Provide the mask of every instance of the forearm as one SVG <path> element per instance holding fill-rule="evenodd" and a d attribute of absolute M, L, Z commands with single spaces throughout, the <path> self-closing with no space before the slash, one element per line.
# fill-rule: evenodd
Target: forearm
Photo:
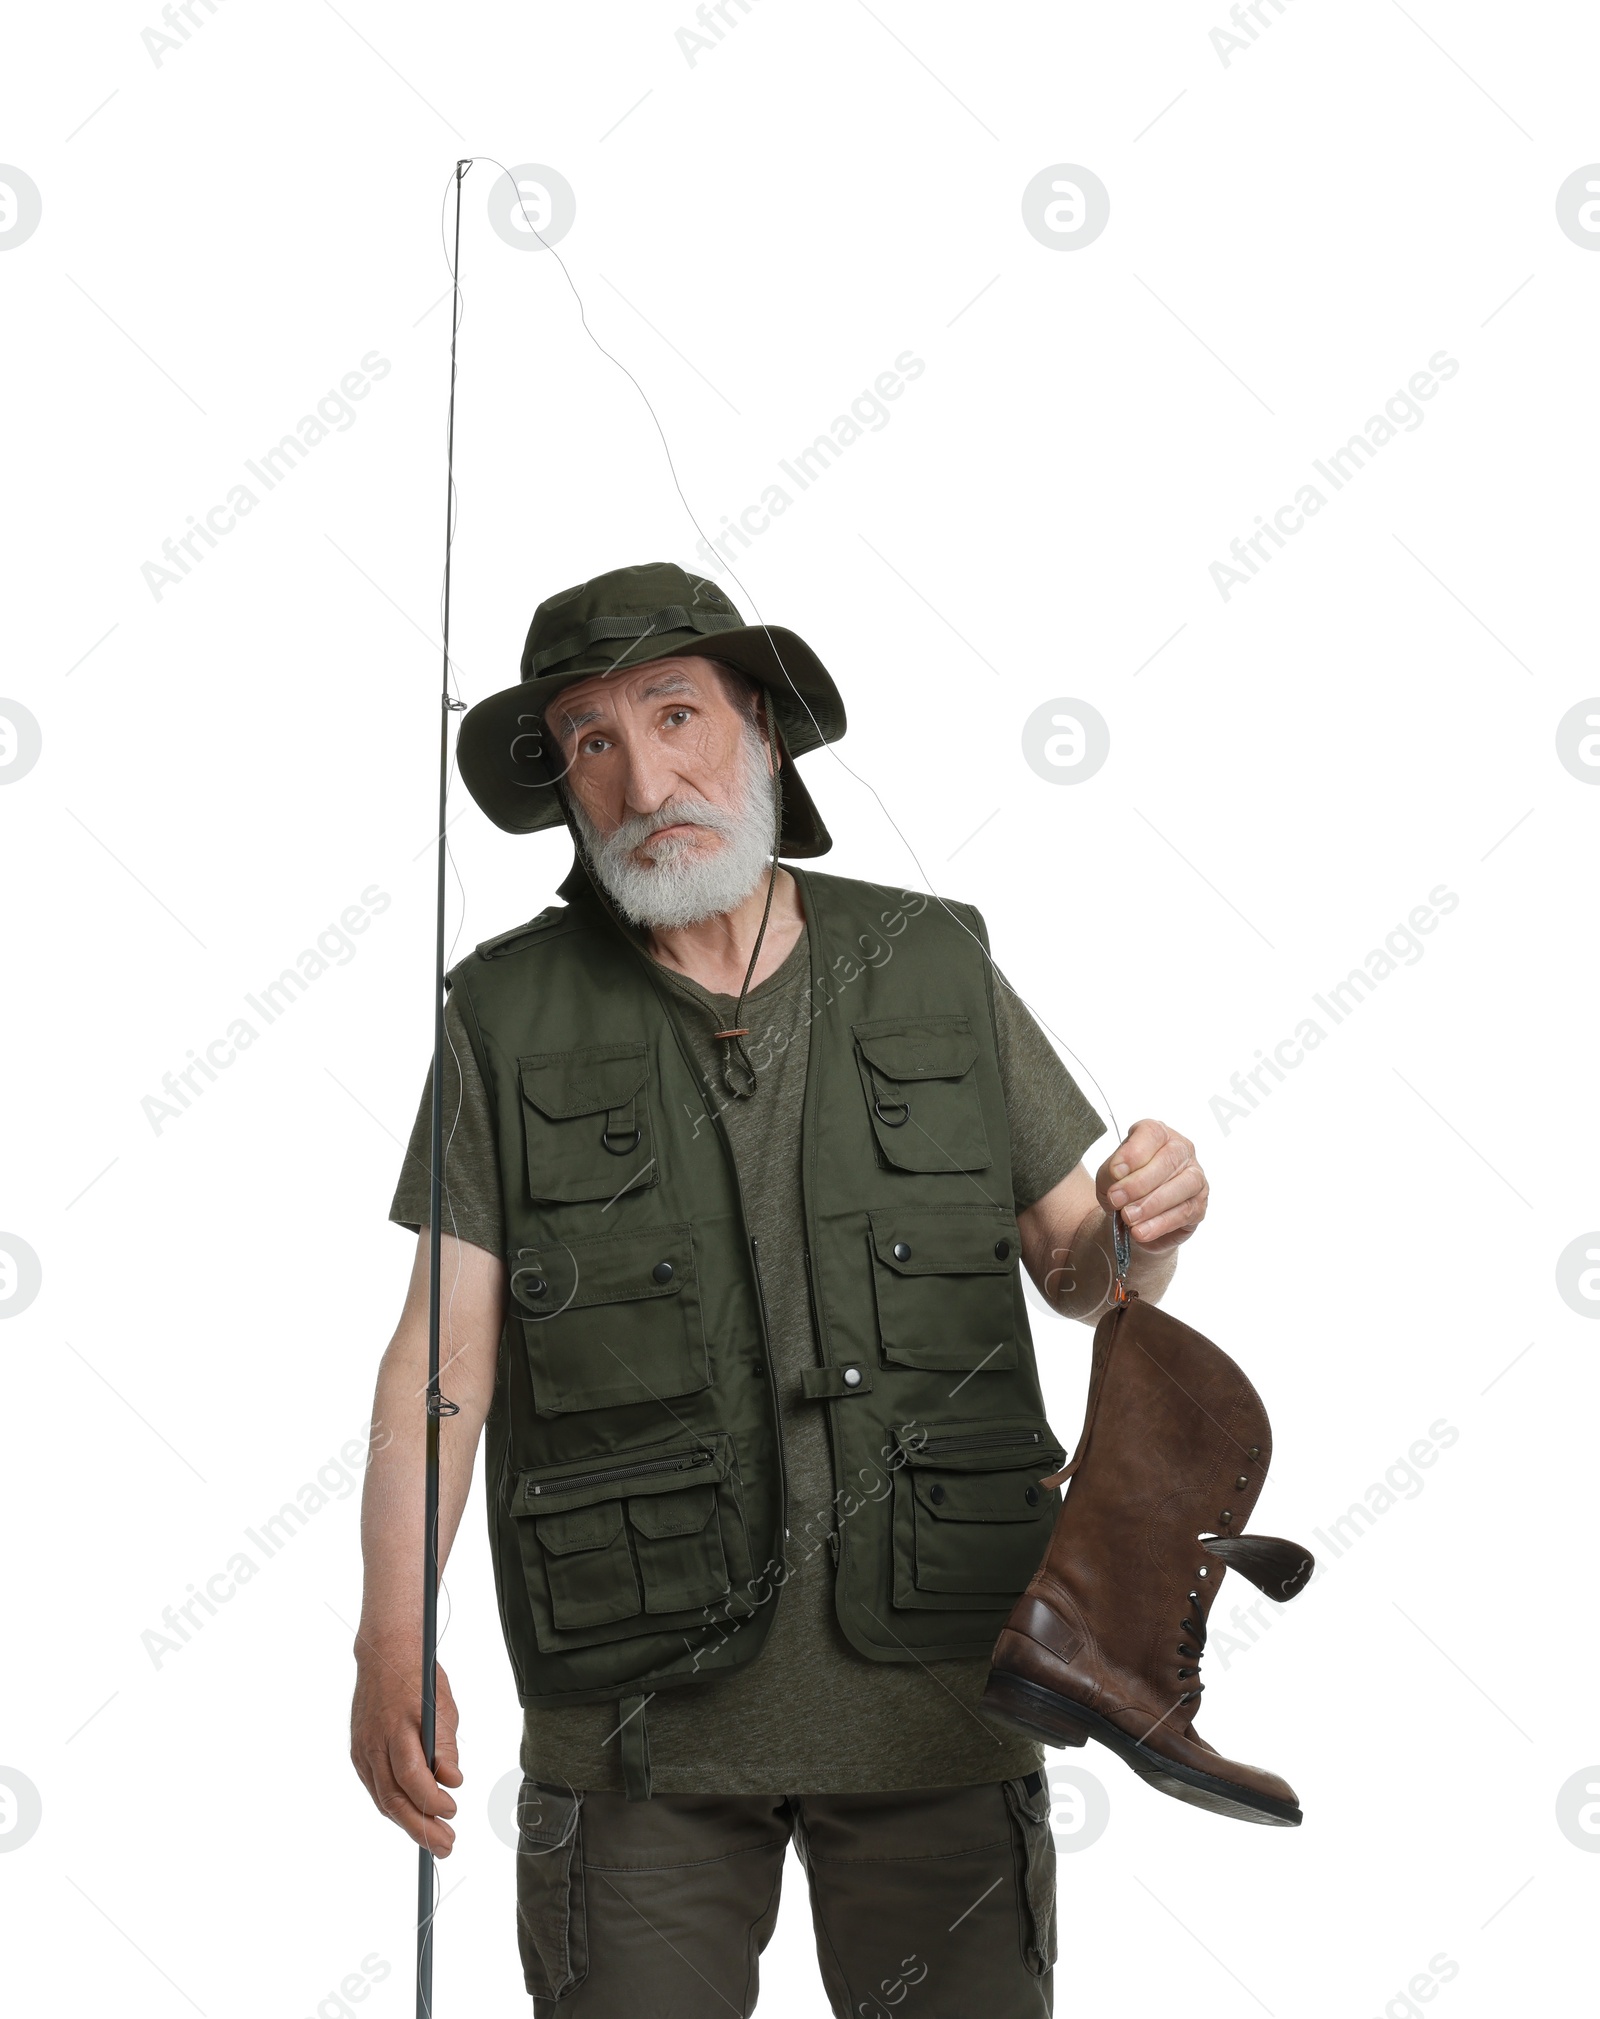
<path fill-rule="evenodd" d="M 425 1333 L 420 1356 L 403 1333 L 397 1333 L 381 1364 L 374 1403 L 372 1448 L 363 1497 L 361 1523 L 364 1581 L 359 1637 L 369 1647 L 420 1644 L 424 1531 L 427 1361 Z M 441 1573 L 448 1557 L 468 1496 L 485 1409 L 460 1402 L 460 1414 L 440 1420 L 438 1550 Z"/>
<path fill-rule="evenodd" d="M 363 1496 L 361 1524 L 364 1582 L 360 1635 L 367 1648 L 421 1644 L 428 1358 L 427 1239 L 424 1229 L 404 1312 L 380 1364 L 374 1401 L 371 1453 Z M 499 1326 L 498 1259 L 446 1237 L 442 1250 L 441 1390 L 459 1409 L 439 1420 L 439 1489 L 438 1548 L 441 1571 L 449 1554 L 470 1489 L 477 1448 L 492 1396 Z"/>

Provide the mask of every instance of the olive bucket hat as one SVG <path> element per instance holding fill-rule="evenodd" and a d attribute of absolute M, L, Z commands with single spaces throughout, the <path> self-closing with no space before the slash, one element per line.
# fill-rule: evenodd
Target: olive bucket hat
<path fill-rule="evenodd" d="M 782 812 L 781 855 L 815 857 L 828 851 L 832 840 L 794 766 L 793 758 L 841 738 L 847 726 L 844 705 L 830 674 L 798 634 L 778 626 L 746 625 L 721 589 L 669 562 L 619 568 L 546 599 L 533 615 L 521 661 L 520 682 L 475 704 L 462 719 L 457 748 L 457 766 L 475 801 L 495 824 L 509 832 L 526 833 L 564 824 L 564 813 L 555 786 L 561 767 L 559 750 L 545 728 L 545 712 L 556 695 L 579 681 L 669 657 L 702 656 L 725 662 L 751 677 L 767 695 L 780 746 Z"/>

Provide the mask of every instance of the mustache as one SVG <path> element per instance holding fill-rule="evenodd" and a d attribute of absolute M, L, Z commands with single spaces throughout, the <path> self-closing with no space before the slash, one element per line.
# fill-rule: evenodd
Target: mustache
<path fill-rule="evenodd" d="M 739 816 L 728 809 L 702 799 L 684 796 L 666 803 L 652 812 L 625 820 L 606 838 L 602 846 L 607 856 L 631 853 L 664 829 L 681 824 L 691 824 L 705 828 L 725 838 L 737 831 Z"/>

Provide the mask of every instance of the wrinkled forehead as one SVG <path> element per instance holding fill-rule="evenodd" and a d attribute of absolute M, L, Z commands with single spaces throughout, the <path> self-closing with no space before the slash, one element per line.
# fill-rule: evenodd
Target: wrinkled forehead
<path fill-rule="evenodd" d="M 573 684 L 552 700 L 545 713 L 546 724 L 557 737 L 580 734 L 585 729 L 661 700 L 682 697 L 703 699 L 720 692 L 715 668 L 704 658 L 665 659 L 615 674 L 600 674 Z"/>

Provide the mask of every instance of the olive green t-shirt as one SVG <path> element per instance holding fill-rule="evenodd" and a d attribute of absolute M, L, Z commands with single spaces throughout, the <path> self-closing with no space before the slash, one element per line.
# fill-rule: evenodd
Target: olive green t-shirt
<path fill-rule="evenodd" d="M 830 1532 L 836 1525 L 832 1458 L 824 1410 L 801 1397 L 800 1371 L 819 1365 L 805 1275 L 800 1143 L 810 1021 L 808 944 L 805 932 L 776 972 L 746 997 L 743 1017 L 757 1083 L 749 1098 L 731 1099 L 721 1084 L 722 1050 L 710 1034 L 727 1025 L 736 1003 L 663 966 L 706 1089 L 707 1116 L 720 1112 L 736 1164 L 750 1232 L 760 1245 L 789 1488 L 788 1568 L 764 1646 L 745 1667 L 651 1697 L 646 1712 L 653 1790 L 663 1793 L 871 1792 L 974 1784 L 1025 1775 L 1043 1763 L 1038 1745 L 990 1725 L 974 1708 L 989 1670 L 986 1658 L 882 1664 L 865 1659 L 846 1640 L 835 1617 Z M 1032 1017 L 997 977 L 998 1058 L 1011 1134 L 1014 1202 L 1020 1212 L 1076 1166 L 1105 1127 Z M 500 1185 L 490 1107 L 458 1009 L 446 1009 L 444 1229 L 461 1239 L 503 1255 Z M 603 1703 L 525 1708 L 523 1770 L 580 1789 L 622 1790 L 616 1705 Z M 427 1223 L 431 1073 L 389 1217 L 415 1229 Z"/>

